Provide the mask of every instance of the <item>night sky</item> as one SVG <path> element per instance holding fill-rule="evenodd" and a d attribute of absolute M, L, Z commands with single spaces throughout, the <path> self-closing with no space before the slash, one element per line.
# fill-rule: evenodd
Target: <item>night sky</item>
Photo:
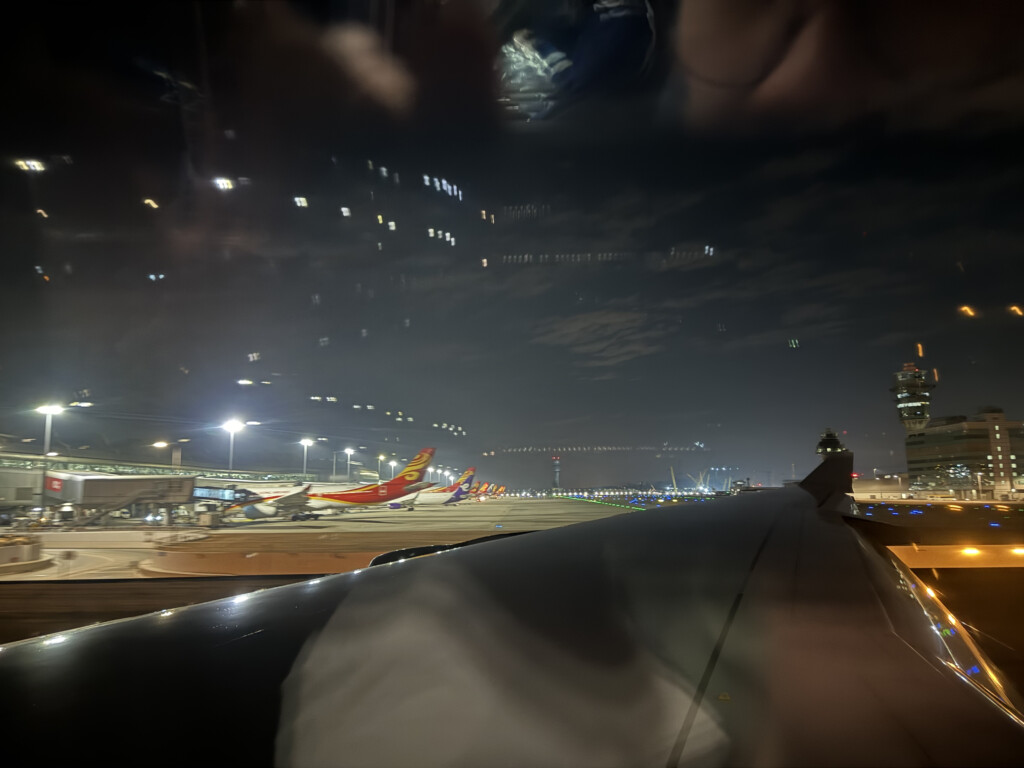
<path fill-rule="evenodd" d="M 272 466 L 300 462 L 299 437 L 328 437 L 309 454 L 314 469 L 328 466 L 331 451 L 353 444 L 372 469 L 378 452 L 406 459 L 421 445 L 438 445 L 438 464 L 480 467 L 483 477 L 518 486 L 549 486 L 551 449 L 560 448 L 564 486 L 654 482 L 725 466 L 712 477 L 776 483 L 814 467 L 814 444 L 826 426 L 839 430 L 860 472 L 905 470 L 901 429 L 889 391 L 892 373 L 908 360 L 939 372 L 933 415 L 966 414 L 991 404 L 1024 419 L 1019 353 L 1023 320 L 1007 307 L 1024 304 L 1018 260 L 1024 243 L 1020 62 L 1002 40 L 1010 5 L 964 29 L 956 4 L 941 5 L 903 46 L 890 45 L 910 22 L 865 3 L 856 23 L 809 11 L 774 59 L 757 59 L 758 44 L 728 11 L 692 2 L 679 19 L 657 3 L 658 23 L 670 32 L 653 74 L 624 93 L 594 95 L 552 121 L 526 123 L 501 117 L 492 60 L 501 36 L 466 4 L 399 14 L 390 54 L 368 26 L 351 27 L 358 3 L 218 4 L 194 5 L 151 3 L 128 14 L 102 5 L 22 9 L 15 25 L 29 31 L 6 53 L 10 116 L 0 132 L 3 333 L 0 339 L 0 429 L 10 450 L 39 451 L 40 418 L 30 410 L 45 400 L 97 403 L 57 418 L 55 439 L 61 453 L 157 460 L 153 440 L 187 438 L 185 462 L 223 463 L 227 439 L 215 425 L 233 415 L 263 422 L 237 438 L 236 466 Z M 168 71 L 205 94 L 182 129 L 182 111 L 155 70 Z M 424 173 L 459 186 L 465 199 L 422 185 Z M 47 171 L 30 175 L 13 165 L 17 157 L 45 160 Z M 219 176 L 250 181 L 226 194 L 211 184 Z M 432 226 L 452 230 L 455 247 L 426 235 Z M 831 35 L 844 42 L 815 57 L 808 52 Z M 941 39 L 959 43 L 942 59 L 931 53 Z M 393 234 L 375 220 L 378 210 L 398 224 Z"/>

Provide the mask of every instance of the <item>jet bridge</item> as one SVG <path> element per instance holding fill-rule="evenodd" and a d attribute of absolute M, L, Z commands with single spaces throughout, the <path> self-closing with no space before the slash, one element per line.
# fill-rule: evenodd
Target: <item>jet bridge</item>
<path fill-rule="evenodd" d="M 75 472 L 47 472 L 44 485 L 45 490 L 44 501 L 47 505 L 68 504 L 79 510 L 90 510 L 93 514 L 86 521 L 91 522 L 93 517 L 98 518 L 110 512 L 134 504 L 150 504 L 164 506 L 174 506 L 187 503 L 192 499 L 195 476 L 153 475 L 135 475 L 123 476 L 97 473 Z"/>

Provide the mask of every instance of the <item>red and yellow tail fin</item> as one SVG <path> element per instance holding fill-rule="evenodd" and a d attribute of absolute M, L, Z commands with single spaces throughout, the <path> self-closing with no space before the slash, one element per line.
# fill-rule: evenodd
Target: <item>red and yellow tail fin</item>
<path fill-rule="evenodd" d="M 423 449 L 402 469 L 403 470 L 385 485 L 392 486 L 404 487 L 422 481 L 426 474 L 427 470 L 435 452 L 435 448 L 432 447 Z"/>

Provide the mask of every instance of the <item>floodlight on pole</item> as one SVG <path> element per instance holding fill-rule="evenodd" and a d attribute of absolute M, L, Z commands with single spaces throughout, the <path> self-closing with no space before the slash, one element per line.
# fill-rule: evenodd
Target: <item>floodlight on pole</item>
<path fill-rule="evenodd" d="M 378 480 L 380 480 L 381 470 L 381 465 L 386 457 L 383 453 L 378 456 Z"/>
<path fill-rule="evenodd" d="M 393 481 L 395 474 L 395 469 L 397 465 L 396 461 L 393 460 L 389 462 L 389 466 L 391 467 L 391 478 Z"/>
<path fill-rule="evenodd" d="M 347 480 L 351 482 L 351 457 L 355 450 L 349 447 L 344 449 L 344 453 L 346 454 L 347 458 Z"/>
<path fill-rule="evenodd" d="M 228 469 L 232 471 L 233 467 L 234 439 L 235 433 L 245 428 L 245 424 L 237 419 L 230 419 L 222 424 L 220 427 L 229 433 L 229 458 Z"/>
<path fill-rule="evenodd" d="M 314 444 L 313 440 L 308 438 L 304 438 L 299 441 L 303 448 L 303 466 L 302 473 L 304 476 L 307 472 L 307 464 L 308 448 Z"/>

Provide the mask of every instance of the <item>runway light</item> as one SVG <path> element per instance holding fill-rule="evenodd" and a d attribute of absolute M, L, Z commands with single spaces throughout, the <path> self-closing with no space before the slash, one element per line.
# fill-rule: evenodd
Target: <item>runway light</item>
<path fill-rule="evenodd" d="M 975 317 L 976 313 L 974 309 L 968 305 L 963 305 L 959 307 L 958 311 L 962 314 L 968 317 Z"/>
<path fill-rule="evenodd" d="M 963 554 L 969 556 L 976 556 L 980 554 L 980 550 L 974 547 L 967 547 L 961 550 Z"/>

